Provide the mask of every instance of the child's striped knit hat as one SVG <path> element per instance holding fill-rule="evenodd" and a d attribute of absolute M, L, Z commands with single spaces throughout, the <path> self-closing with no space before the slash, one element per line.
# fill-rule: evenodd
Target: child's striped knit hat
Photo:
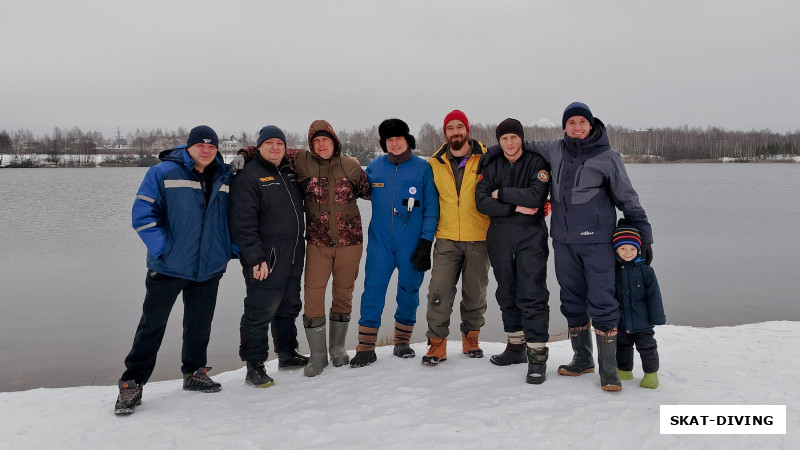
<path fill-rule="evenodd" d="M 619 226 L 615 229 L 612 240 L 613 248 L 616 250 L 619 246 L 627 244 L 635 246 L 637 250 L 641 250 L 641 237 L 637 228 L 629 225 L 622 225 L 624 226 Z"/>

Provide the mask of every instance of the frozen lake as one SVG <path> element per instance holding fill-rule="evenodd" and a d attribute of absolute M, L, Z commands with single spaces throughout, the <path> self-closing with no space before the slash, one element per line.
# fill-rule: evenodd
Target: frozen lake
<path fill-rule="evenodd" d="M 139 319 L 144 291 L 145 249 L 130 225 L 130 207 L 146 168 L 105 168 L 101 169 L 0 169 L 0 350 L 0 391 L 84 385 L 114 385 L 119 377 Z M 774 320 L 800 320 L 800 282 L 797 269 L 800 235 L 792 231 L 800 221 L 800 164 L 647 164 L 627 167 L 654 228 L 654 266 L 662 288 L 668 324 L 708 327 Z M 217 373 L 243 366 L 238 357 L 238 327 L 245 290 L 238 261 L 232 261 L 221 283 L 209 352 L 209 363 Z M 178 301 L 174 309 L 152 380 L 173 379 L 179 376 L 182 305 Z M 495 280 L 490 276 L 489 309 L 481 340 L 505 342 L 499 311 L 494 298 Z M 558 287 L 551 264 L 548 284 L 551 294 L 551 336 L 564 332 L 567 324 L 559 312 Z M 413 342 L 424 342 L 427 278 L 423 285 Z M 354 321 L 348 333 L 348 350 L 355 348 L 357 319 L 364 269 L 354 292 Z M 390 334 L 394 307 L 392 289 L 384 315 L 381 336 Z M 457 307 L 451 323 L 451 337 L 459 340 Z M 369 202 L 359 202 L 366 225 L 370 212 Z M 302 325 L 298 322 L 301 351 L 307 352 Z"/>

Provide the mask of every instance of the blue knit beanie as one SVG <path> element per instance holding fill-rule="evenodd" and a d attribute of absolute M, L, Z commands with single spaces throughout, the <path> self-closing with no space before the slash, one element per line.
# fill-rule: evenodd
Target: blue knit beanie
<path fill-rule="evenodd" d="M 562 129 L 565 129 L 567 120 L 574 116 L 581 116 L 587 119 L 591 126 L 594 126 L 594 118 L 589 108 L 586 104 L 579 102 L 574 102 L 569 104 L 565 110 L 562 117 Z"/>
<path fill-rule="evenodd" d="M 201 143 L 211 144 L 218 148 L 218 138 L 213 129 L 205 125 L 201 125 L 194 128 L 190 131 L 186 146 L 188 148 L 196 144 Z"/>
<path fill-rule="evenodd" d="M 286 144 L 286 138 L 284 133 L 281 129 L 273 125 L 269 125 L 265 126 L 260 130 L 259 135 L 257 142 L 256 148 L 259 148 L 263 142 L 269 139 L 274 138 L 278 138 L 282 140 L 285 146 Z"/>

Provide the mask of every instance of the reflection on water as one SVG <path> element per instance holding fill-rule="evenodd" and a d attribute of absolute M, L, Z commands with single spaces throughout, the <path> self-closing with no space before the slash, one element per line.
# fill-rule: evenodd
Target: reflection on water
<path fill-rule="evenodd" d="M 0 352 L 3 375 L 0 379 L 0 391 L 79 385 L 114 385 L 121 372 L 139 319 L 144 291 L 145 249 L 130 226 L 130 207 L 146 168 L 107 168 L 99 169 L 0 169 L 0 256 Z M 675 165 L 629 165 L 629 173 L 652 222 L 655 236 L 654 263 L 664 297 L 668 323 L 680 325 L 715 326 L 774 320 L 800 320 L 795 255 L 800 254 L 800 236 L 792 231 L 800 219 L 800 211 L 795 198 L 800 189 L 800 164 Z M 218 372 L 242 367 L 238 357 L 238 325 L 245 293 L 238 261 L 232 261 L 222 281 L 209 352 L 209 364 Z M 178 301 L 172 315 L 153 380 L 172 379 L 179 377 L 182 306 Z M 493 296 L 496 284 L 490 275 L 489 308 L 481 340 L 505 341 L 500 315 Z M 547 283 L 551 294 L 551 334 L 556 335 L 567 329 L 559 310 L 558 287 L 551 265 Z M 423 283 L 413 342 L 424 342 L 427 280 Z M 354 295 L 354 319 L 348 334 L 348 349 L 355 348 L 358 312 L 364 271 L 362 266 Z M 393 321 L 393 289 L 383 316 L 382 334 L 389 335 Z M 451 339 L 459 339 L 457 306 L 451 325 Z M 369 202 L 359 201 L 366 223 L 370 213 Z M 307 352 L 302 326 L 298 323 L 302 351 Z"/>

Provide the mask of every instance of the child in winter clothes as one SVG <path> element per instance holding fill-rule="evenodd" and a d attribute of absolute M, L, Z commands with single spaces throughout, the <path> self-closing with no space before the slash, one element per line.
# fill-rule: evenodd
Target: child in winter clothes
<path fill-rule="evenodd" d="M 640 383 L 641 387 L 654 389 L 658 387 L 657 373 L 659 366 L 657 343 L 654 337 L 654 325 L 666 324 L 661 294 L 656 276 L 651 266 L 647 265 L 641 254 L 641 237 L 637 228 L 625 223 L 623 218 L 618 225 L 613 235 L 612 241 L 616 255 L 616 294 L 620 307 L 620 319 L 616 355 L 619 380 L 629 380 L 633 378 L 633 345 L 640 354 L 645 375 Z"/>

